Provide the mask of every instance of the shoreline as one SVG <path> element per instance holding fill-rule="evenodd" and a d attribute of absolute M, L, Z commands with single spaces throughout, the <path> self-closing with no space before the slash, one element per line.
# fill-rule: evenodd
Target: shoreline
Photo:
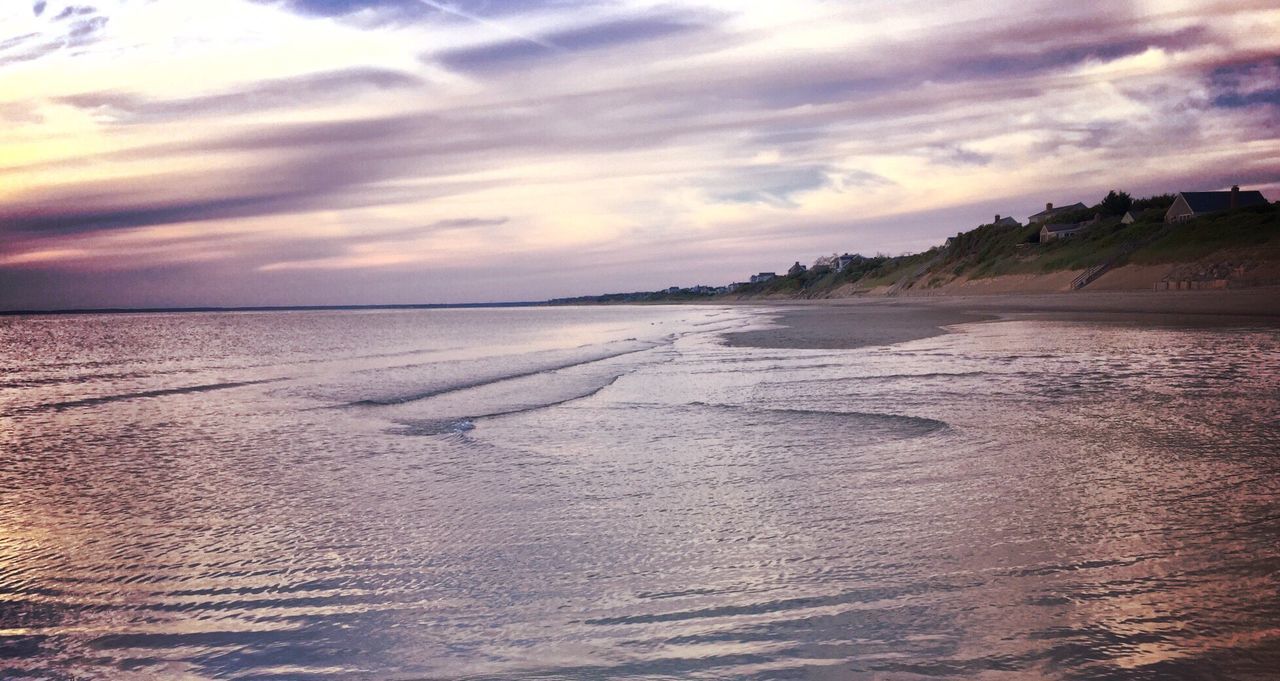
<path fill-rule="evenodd" d="M 778 306 L 764 313 L 772 317 L 774 327 L 721 334 L 727 346 L 784 349 L 850 349 L 862 347 L 891 345 L 946 334 L 944 326 L 997 319 L 995 315 L 970 313 L 965 311 L 932 309 L 922 306 L 842 305 L 818 304 L 793 307 Z"/>
<path fill-rule="evenodd" d="M 1043 294 L 1008 294 L 973 296 L 736 301 L 730 304 L 745 304 L 765 307 L 777 327 L 722 334 L 727 346 L 785 349 L 847 349 L 889 345 L 946 334 L 949 325 L 990 321 L 1037 319 L 1073 322 L 1129 323 L 1150 326 L 1206 327 L 1280 327 L 1280 288 L 1163 292 L 1082 292 Z"/>

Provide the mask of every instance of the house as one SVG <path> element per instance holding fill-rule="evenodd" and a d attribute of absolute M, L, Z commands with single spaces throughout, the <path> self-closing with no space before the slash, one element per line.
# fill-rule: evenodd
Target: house
<path fill-rule="evenodd" d="M 797 260 L 793 265 L 788 271 L 787 276 L 790 277 L 795 277 L 800 275 L 806 272 L 807 270 L 806 266 L 801 265 Z"/>
<path fill-rule="evenodd" d="M 1132 209 L 1125 212 L 1121 219 L 1121 223 L 1126 225 L 1133 224 L 1141 218 L 1142 211 Z"/>
<path fill-rule="evenodd" d="M 1046 224 L 1042 226 L 1039 234 L 1041 243 L 1063 238 L 1076 234 L 1092 224 L 1091 222 L 1083 222 L 1079 223 L 1066 223 Z"/>
<path fill-rule="evenodd" d="M 1242 207 L 1264 205 L 1268 203 L 1260 191 L 1241 191 L 1238 185 L 1232 187 L 1230 191 L 1204 192 L 1183 192 L 1179 193 L 1165 215 L 1165 223 L 1173 223 L 1187 221 L 1203 215 Z"/>
<path fill-rule="evenodd" d="M 1078 201 L 1077 203 L 1067 206 L 1055 208 L 1052 203 L 1047 203 L 1045 210 L 1033 215 L 1029 217 L 1027 223 L 1032 224 L 1048 222 L 1052 218 L 1076 211 L 1084 210 L 1088 207 Z"/>
<path fill-rule="evenodd" d="M 999 227 L 1008 227 L 1015 228 L 1023 226 L 1016 219 L 1007 216 L 1003 217 L 997 213 L 992 224 Z"/>
<path fill-rule="evenodd" d="M 863 256 L 855 254 L 850 254 L 846 253 L 838 257 L 836 261 L 835 268 L 837 272 L 841 272 L 852 264 L 864 260 Z"/>
<path fill-rule="evenodd" d="M 761 283 L 770 281 L 777 278 L 778 274 L 771 272 L 764 272 L 750 276 L 750 283 Z"/>
<path fill-rule="evenodd" d="M 828 270 L 833 269 L 836 267 L 838 256 L 834 254 L 830 256 L 821 256 L 817 258 L 810 269 L 817 270 L 824 268 Z"/>

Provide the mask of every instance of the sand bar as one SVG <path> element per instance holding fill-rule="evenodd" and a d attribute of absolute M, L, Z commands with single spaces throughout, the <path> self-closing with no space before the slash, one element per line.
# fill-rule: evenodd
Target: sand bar
<path fill-rule="evenodd" d="M 1048 319 L 1066 321 L 1129 323 L 1160 326 L 1267 327 L 1280 328 L 1280 287 L 1236 290 L 1163 292 L 1092 292 L 903 298 L 864 298 L 769 301 L 762 303 L 773 309 L 775 328 L 725 334 L 726 341 L 730 346 L 747 347 L 808 349 L 852 348 L 893 344 L 943 334 L 947 325 L 1002 319 Z"/>

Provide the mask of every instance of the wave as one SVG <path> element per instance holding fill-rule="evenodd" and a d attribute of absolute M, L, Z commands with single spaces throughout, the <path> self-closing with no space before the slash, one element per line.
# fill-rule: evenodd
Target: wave
<path fill-rule="evenodd" d="M 288 380 L 286 377 L 260 380 L 206 384 L 128 393 L 115 394 L 62 402 L 48 403 L 28 408 L 22 411 L 62 410 L 83 407 L 95 406 L 119 401 L 170 396 L 206 392 L 250 386 L 277 382 Z"/>
<path fill-rule="evenodd" d="M 341 405 L 343 407 L 383 407 L 399 405 L 423 400 L 447 394 L 496 384 L 517 379 L 574 368 L 608 360 L 649 351 L 661 344 L 653 343 L 641 348 L 608 353 L 547 365 L 532 369 L 460 382 L 409 394 L 386 398 L 373 398 L 360 400 Z"/>
<path fill-rule="evenodd" d="M 884 382 L 918 380 L 967 378 L 981 376 L 997 376 L 1003 378 L 1032 376 L 1033 374 L 1022 372 L 965 371 L 961 372 L 894 373 L 890 374 L 855 376 L 838 376 L 810 379 L 763 381 L 770 385 L 795 385 L 817 383 L 828 385 L 844 383 L 877 382 Z"/>
<path fill-rule="evenodd" d="M 476 414 L 468 417 L 406 421 L 400 421 L 400 427 L 391 431 L 397 434 L 413 436 L 437 436 L 441 435 L 462 436 L 476 428 L 476 421 L 481 419 L 515 415 L 563 405 L 591 397 L 616 383 L 628 371 L 614 376 L 604 384 L 593 387 L 586 391 L 564 398 L 515 408 Z"/>
<path fill-rule="evenodd" d="M 692 402 L 687 406 L 755 414 L 798 415 L 858 419 L 913 427 L 917 434 L 924 434 L 950 428 L 950 424 L 944 421 L 926 417 L 886 413 L 794 408 L 777 408 L 744 406 L 727 404 L 715 404 L 700 402 Z"/>

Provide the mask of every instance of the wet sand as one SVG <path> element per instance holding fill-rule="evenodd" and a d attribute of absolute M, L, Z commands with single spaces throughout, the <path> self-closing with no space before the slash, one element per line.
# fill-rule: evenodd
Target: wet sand
<path fill-rule="evenodd" d="M 944 334 L 948 325 L 1002 319 L 1043 319 L 1143 324 L 1156 326 L 1223 327 L 1280 327 L 1280 288 L 1236 290 L 1153 292 L 1092 292 L 883 299 L 859 298 L 798 301 L 771 301 L 764 304 L 774 308 L 776 327 L 724 335 L 730 346 L 771 348 L 828 349 L 887 345 Z"/>
<path fill-rule="evenodd" d="M 777 327 L 725 334 L 727 344 L 737 347 L 812 349 L 834 349 L 886 345 L 925 338 L 945 333 L 943 326 L 996 318 L 991 315 L 972 314 L 964 311 L 921 306 L 891 305 L 869 303 L 862 305 L 818 304 L 800 307 L 780 306 L 773 321 Z"/>

